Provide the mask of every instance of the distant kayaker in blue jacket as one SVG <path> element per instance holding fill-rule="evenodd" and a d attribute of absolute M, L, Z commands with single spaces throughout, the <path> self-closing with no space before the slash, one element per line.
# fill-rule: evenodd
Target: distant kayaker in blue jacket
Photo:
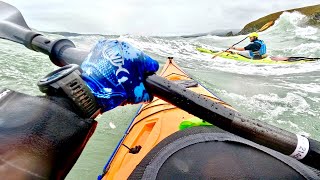
<path fill-rule="evenodd" d="M 266 57 L 267 57 L 266 50 L 266 45 L 264 42 L 264 41 L 258 39 L 258 33 L 256 32 L 254 32 L 249 34 L 250 42 L 252 42 L 248 45 L 244 47 L 230 47 L 231 50 L 235 50 L 237 51 L 236 53 L 251 59 L 262 59 Z"/>

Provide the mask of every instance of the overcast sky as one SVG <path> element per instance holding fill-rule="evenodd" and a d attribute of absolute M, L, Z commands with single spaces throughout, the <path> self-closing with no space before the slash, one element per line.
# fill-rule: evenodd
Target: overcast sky
<path fill-rule="evenodd" d="M 240 29 L 248 23 L 261 17 L 277 11 L 306 6 L 311 5 L 319 4 L 320 0 L 270 0 L 266 1 L 250 0 L 50 0 L 2 0 L 13 5 L 21 11 L 26 21 L 30 27 L 43 31 L 63 31 L 83 33 L 118 34 L 157 35 L 182 35 L 206 32 L 218 29 Z"/>

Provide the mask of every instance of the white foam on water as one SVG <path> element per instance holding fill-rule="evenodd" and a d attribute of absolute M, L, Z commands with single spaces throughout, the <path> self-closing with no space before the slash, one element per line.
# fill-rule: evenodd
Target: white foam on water
<path fill-rule="evenodd" d="M 320 103 L 320 98 L 316 97 L 309 97 L 310 100 L 317 103 Z"/>
<path fill-rule="evenodd" d="M 286 113 L 288 113 L 292 115 L 307 114 L 315 116 L 315 114 L 308 103 L 305 98 L 297 94 L 289 92 L 283 98 L 278 95 L 273 93 L 265 94 L 260 94 L 254 95 L 250 97 L 233 93 L 229 93 L 225 91 L 223 92 L 235 102 L 239 102 L 243 108 L 250 112 L 262 112 L 261 119 L 268 120 L 277 120 L 278 118 Z"/>
<path fill-rule="evenodd" d="M 315 93 L 320 93 L 320 85 L 315 83 L 306 84 L 302 84 L 292 83 L 286 82 L 285 86 L 287 86 L 291 88 L 291 89 L 300 90 L 304 92 Z"/>
<path fill-rule="evenodd" d="M 109 125 L 111 129 L 115 129 L 116 127 L 116 126 L 113 122 L 109 122 Z"/>

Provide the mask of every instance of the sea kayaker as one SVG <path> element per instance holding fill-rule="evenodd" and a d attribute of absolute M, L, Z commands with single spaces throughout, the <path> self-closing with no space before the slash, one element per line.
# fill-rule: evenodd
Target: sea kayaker
<path fill-rule="evenodd" d="M 73 71 L 74 66 L 70 69 L 66 69 L 53 73 L 39 82 L 39 86 L 42 90 L 47 92 L 47 96 L 32 96 L 14 91 L 9 89 L 0 89 L 0 173 L 2 179 L 63 179 L 71 169 L 80 155 L 86 144 L 96 128 L 97 123 L 92 117 L 97 112 L 103 113 L 120 105 L 131 104 L 151 101 L 152 97 L 147 91 L 143 83 L 147 74 L 153 73 L 157 71 L 159 67 L 158 63 L 147 55 L 125 42 L 121 42 L 116 40 L 101 40 L 96 45 L 81 66 L 82 72 L 81 76 L 73 73 L 78 71 Z M 76 78 L 71 82 L 76 84 L 74 90 L 65 90 L 62 80 L 58 80 L 61 74 L 68 78 Z M 83 111 L 88 107 L 75 99 L 79 96 L 94 102 L 90 111 Z M 82 86 L 89 87 L 88 93 Z M 72 71 L 71 75 L 67 75 L 66 71 Z M 90 94 L 94 96 L 94 99 L 90 99 Z M 77 97 L 70 98 L 74 93 Z M 80 93 L 75 93 L 78 88 Z M 57 80 L 52 84 L 53 79 Z M 82 96 L 87 93 L 89 96 Z"/>
<path fill-rule="evenodd" d="M 256 32 L 252 32 L 254 33 L 250 33 L 248 37 L 249 37 L 251 43 L 248 45 L 244 47 L 235 47 L 233 46 L 229 48 L 232 50 L 236 50 L 235 52 L 241 55 L 251 59 L 262 59 L 266 57 L 267 57 L 266 50 L 266 45 L 263 40 L 258 39 L 258 33 Z"/>

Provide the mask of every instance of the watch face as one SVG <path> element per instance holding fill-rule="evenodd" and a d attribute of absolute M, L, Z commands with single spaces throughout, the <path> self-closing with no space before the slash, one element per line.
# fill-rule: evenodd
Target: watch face
<path fill-rule="evenodd" d="M 65 74 L 69 73 L 70 69 L 69 67 L 68 69 L 64 69 L 54 73 L 54 74 L 51 75 L 40 80 L 40 82 L 46 82 L 50 81 L 53 82 L 64 76 Z"/>

